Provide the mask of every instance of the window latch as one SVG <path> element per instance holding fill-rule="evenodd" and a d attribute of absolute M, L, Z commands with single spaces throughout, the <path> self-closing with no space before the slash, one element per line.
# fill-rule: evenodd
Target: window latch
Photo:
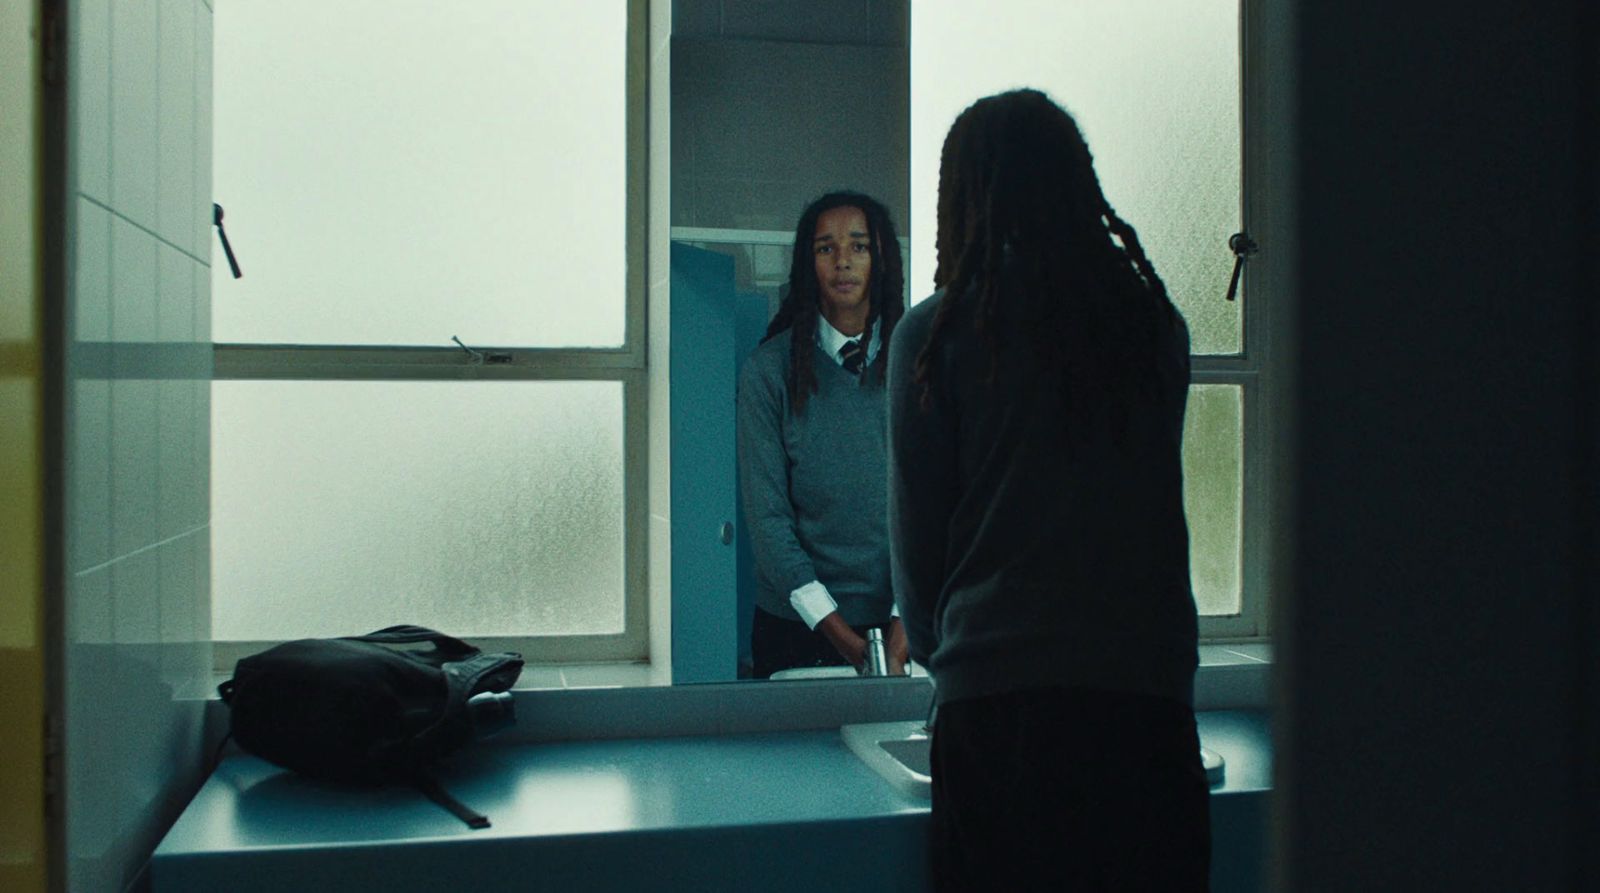
<path fill-rule="evenodd" d="M 479 365 L 489 364 L 494 365 L 502 365 L 511 363 L 512 355 L 506 352 L 491 351 L 487 353 L 467 346 L 457 336 L 452 335 L 451 340 L 459 346 L 469 357 L 474 364 Z"/>
<path fill-rule="evenodd" d="M 481 365 L 484 363 L 485 357 L 484 353 L 467 346 L 456 336 L 452 335 L 451 340 L 459 346 L 469 357 L 475 363 Z"/>
<path fill-rule="evenodd" d="M 1225 299 L 1230 302 L 1236 300 L 1238 286 L 1246 259 L 1258 251 L 1257 243 L 1244 232 L 1238 232 L 1229 237 L 1227 244 L 1235 255 L 1235 263 Z"/>
<path fill-rule="evenodd" d="M 219 203 L 213 203 L 213 224 L 217 231 L 234 279 L 242 278 L 242 273 L 223 226 L 224 210 Z"/>

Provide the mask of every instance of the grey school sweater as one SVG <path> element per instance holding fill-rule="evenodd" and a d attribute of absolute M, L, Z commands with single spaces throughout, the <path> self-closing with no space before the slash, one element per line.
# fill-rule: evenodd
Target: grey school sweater
<path fill-rule="evenodd" d="M 854 376 L 813 345 L 818 388 L 799 415 L 791 412 L 785 381 L 791 349 L 786 332 L 760 345 L 747 359 L 740 374 L 737 399 L 737 453 L 742 500 L 756 568 L 756 604 L 767 612 L 791 620 L 801 620 L 788 601 L 792 591 L 814 580 L 822 582 L 837 603 L 841 618 L 853 626 L 887 623 L 892 607 L 886 521 L 885 389 L 878 377 L 888 351 L 880 349 L 872 365 Z"/>
<path fill-rule="evenodd" d="M 1132 420 L 1125 449 L 1101 435 L 1070 455 L 1057 388 L 1033 372 L 1032 350 L 1061 350 L 1059 343 L 1036 348 L 1020 323 L 1002 323 L 999 335 L 1005 345 L 992 389 L 984 381 L 987 363 L 970 319 L 962 312 L 947 325 L 933 369 L 932 407 L 923 412 L 911 377 L 943 295 L 936 295 L 908 311 L 893 334 L 889 366 L 890 524 L 894 586 L 912 657 L 929 669 L 940 703 L 1052 684 L 1163 696 L 1190 704 L 1197 657 L 1196 611 L 1190 587 L 1187 528 L 1183 506 L 1181 443 L 1187 390 L 1188 334 L 1180 319 L 1170 347 L 1182 364 L 1162 387 L 1161 405 Z"/>

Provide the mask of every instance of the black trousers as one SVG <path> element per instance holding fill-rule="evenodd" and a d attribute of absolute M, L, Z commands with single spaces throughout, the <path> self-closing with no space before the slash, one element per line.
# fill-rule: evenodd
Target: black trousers
<path fill-rule="evenodd" d="M 1209 790 L 1202 767 L 1193 711 L 1173 699 L 1058 686 L 940 704 L 932 744 L 932 807 L 931 874 L 937 891 L 1103 891 L 1119 893 L 1201 893 L 1208 890 L 1210 855 Z"/>
<path fill-rule="evenodd" d="M 766 679 L 776 672 L 793 668 L 846 665 L 847 661 L 823 635 L 810 629 L 804 622 L 778 617 L 758 607 L 754 611 L 751 640 L 752 673 L 755 678 Z M 864 637 L 870 626 L 853 626 L 856 632 Z"/>

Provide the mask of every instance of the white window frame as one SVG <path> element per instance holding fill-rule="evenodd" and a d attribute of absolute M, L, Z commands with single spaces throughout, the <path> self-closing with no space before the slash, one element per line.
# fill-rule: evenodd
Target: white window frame
<path fill-rule="evenodd" d="M 1279 521 L 1272 491 L 1276 465 L 1282 458 L 1274 448 L 1281 362 L 1274 351 L 1277 321 L 1271 311 L 1286 284 L 1284 259 L 1274 255 L 1289 244 L 1281 235 L 1283 221 L 1272 218 L 1270 196 L 1273 185 L 1267 148 L 1255 143 L 1267 115 L 1285 113 L 1282 93 L 1260 76 L 1262 47 L 1256 43 L 1264 5 L 1253 0 L 1239 0 L 1241 168 L 1240 231 L 1250 234 L 1260 247 L 1260 253 L 1246 261 L 1239 298 L 1242 302 L 1242 352 L 1236 355 L 1194 355 L 1191 359 L 1191 384 L 1235 385 L 1241 388 L 1242 493 L 1240 553 L 1240 610 L 1237 614 L 1200 616 L 1199 631 L 1202 644 L 1266 640 L 1270 630 L 1272 573 L 1270 533 Z M 1215 300 L 1223 300 L 1226 283 L 1218 282 Z"/>
<path fill-rule="evenodd" d="M 216 381 L 616 381 L 623 390 L 623 605 L 623 632 L 609 635 L 472 636 L 473 643 L 486 649 L 518 651 L 530 663 L 639 662 L 650 660 L 648 560 L 649 556 L 648 469 L 649 443 L 646 288 L 648 176 L 649 0 L 628 0 L 625 65 L 626 113 L 625 302 L 623 345 L 612 348 L 536 348 L 473 344 L 476 355 L 459 347 L 221 343 L 213 345 Z M 230 672 L 238 659 L 272 646 L 276 641 L 213 641 L 217 669 Z"/>

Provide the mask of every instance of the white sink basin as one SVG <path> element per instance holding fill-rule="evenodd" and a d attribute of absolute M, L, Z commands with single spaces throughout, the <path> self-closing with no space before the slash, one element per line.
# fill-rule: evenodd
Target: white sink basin
<path fill-rule="evenodd" d="M 820 667 L 792 668 L 773 673 L 769 678 L 773 681 L 830 678 L 858 678 L 860 674 L 851 666 L 824 666 Z"/>
<path fill-rule="evenodd" d="M 793 668 L 774 672 L 769 678 L 774 681 L 805 679 L 840 678 L 862 678 L 854 668 L 849 666 L 824 666 L 820 667 Z M 917 677 L 926 677 L 928 672 L 919 665 L 912 662 L 910 676 Z"/>
<path fill-rule="evenodd" d="M 929 772 L 930 737 L 924 729 L 922 720 L 844 725 L 841 734 L 847 746 L 871 768 L 904 793 L 921 798 L 931 798 L 931 776 Z"/>
<path fill-rule="evenodd" d="M 849 749 L 891 784 L 907 795 L 931 799 L 930 738 L 922 721 L 907 721 L 844 725 L 840 732 Z M 1209 786 L 1215 786 L 1223 782 L 1225 770 L 1223 757 L 1211 750 L 1201 746 L 1201 756 Z"/>

